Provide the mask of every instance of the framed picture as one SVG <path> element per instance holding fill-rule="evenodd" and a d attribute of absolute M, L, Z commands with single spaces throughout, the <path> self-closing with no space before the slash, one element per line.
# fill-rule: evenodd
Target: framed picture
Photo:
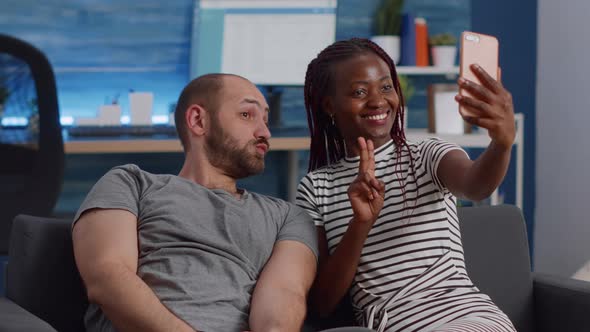
<path fill-rule="evenodd" d="M 457 103 L 454 96 L 458 94 L 458 86 L 455 84 L 433 84 L 428 86 L 427 92 L 428 102 L 428 132 L 442 134 L 462 134 L 471 132 L 471 125 L 465 122 L 459 113 Z"/>

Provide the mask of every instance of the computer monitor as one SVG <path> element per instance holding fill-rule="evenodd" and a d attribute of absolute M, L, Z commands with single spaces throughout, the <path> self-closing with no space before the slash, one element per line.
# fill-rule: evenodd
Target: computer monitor
<path fill-rule="evenodd" d="M 335 41 L 337 0 L 201 0 L 195 8 L 191 46 L 191 78 L 210 73 L 229 73 L 241 75 L 258 85 L 271 85 L 298 86 L 303 85 L 307 66 L 312 59 L 323 49 Z"/>

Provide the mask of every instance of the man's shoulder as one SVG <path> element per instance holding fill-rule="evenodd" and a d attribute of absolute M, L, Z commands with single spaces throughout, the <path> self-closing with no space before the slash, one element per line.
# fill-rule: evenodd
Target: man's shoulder
<path fill-rule="evenodd" d="M 296 212 L 301 209 L 298 205 L 283 199 L 276 197 L 268 195 L 257 193 L 249 192 L 254 201 L 258 203 L 268 209 L 290 213 Z"/>
<path fill-rule="evenodd" d="M 159 174 L 151 173 L 145 170 L 141 169 L 138 165 L 134 164 L 124 164 L 111 168 L 105 175 L 105 177 L 121 177 L 132 178 L 139 182 L 158 182 L 158 179 L 173 176 L 170 174 Z"/>
<path fill-rule="evenodd" d="M 276 197 L 264 194 L 253 192 L 249 192 L 249 194 L 252 198 L 253 200 L 262 204 L 270 207 L 283 208 L 289 206 L 291 203 L 283 199 Z"/>
<path fill-rule="evenodd" d="M 294 203 L 287 201 L 283 199 L 267 195 L 256 193 L 250 193 L 253 199 L 257 202 L 264 208 L 272 211 L 281 213 L 284 216 L 289 218 L 300 215 L 302 213 L 306 215 L 305 211 L 299 206 Z"/>
<path fill-rule="evenodd" d="M 124 165 L 119 165 L 112 168 L 106 173 L 109 174 L 128 174 L 138 176 L 144 173 L 147 174 L 151 174 L 141 169 L 138 165 L 134 164 L 122 164 Z"/>

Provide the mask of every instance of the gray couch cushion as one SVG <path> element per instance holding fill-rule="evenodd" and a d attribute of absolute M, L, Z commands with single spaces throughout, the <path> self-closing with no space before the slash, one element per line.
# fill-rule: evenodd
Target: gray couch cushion
<path fill-rule="evenodd" d="M 533 331 L 533 286 L 531 273 L 528 243 L 523 215 L 518 207 L 507 205 L 499 206 L 485 206 L 474 208 L 462 208 L 458 210 L 467 270 L 474 284 L 483 292 L 489 295 L 492 299 L 509 317 L 519 332 L 526 332 Z"/>
<path fill-rule="evenodd" d="M 88 304 L 82 282 L 76 267 L 73 252 L 71 233 L 71 221 L 58 219 L 34 217 L 19 214 L 14 220 L 10 242 L 10 252 L 6 278 L 6 294 L 8 298 L 23 308 L 47 322 L 60 332 L 79 331 L 84 331 L 83 317 Z"/>
<path fill-rule="evenodd" d="M 57 332 L 50 325 L 28 312 L 6 298 L 0 298 L 0 311 L 2 319 L 0 322 L 0 331 L 21 332 Z"/>

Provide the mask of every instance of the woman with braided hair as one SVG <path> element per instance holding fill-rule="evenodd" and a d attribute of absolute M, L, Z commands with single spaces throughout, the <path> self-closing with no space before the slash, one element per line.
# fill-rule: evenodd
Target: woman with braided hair
<path fill-rule="evenodd" d="M 473 97 L 456 96 L 457 102 L 470 112 L 461 115 L 467 122 L 487 130 L 492 142 L 474 162 L 459 146 L 433 138 L 418 142 L 407 142 L 403 128 L 404 102 L 394 63 L 380 47 L 365 38 L 336 42 L 325 49 L 308 65 L 304 93 L 311 139 L 309 174 L 302 179 L 298 191 L 297 204 L 307 210 L 317 226 L 320 246 L 319 270 L 310 296 L 312 307 L 321 315 L 329 315 L 346 295 L 350 296 L 357 323 L 378 331 L 487 331 L 510 332 L 515 330 L 507 316 L 484 294 L 473 285 L 466 271 L 456 210 L 456 197 L 478 200 L 486 198 L 498 187 L 507 171 L 515 130 L 513 105 L 510 93 L 479 66 L 471 68 L 482 84 L 459 78 L 460 87 L 470 92 Z"/>

